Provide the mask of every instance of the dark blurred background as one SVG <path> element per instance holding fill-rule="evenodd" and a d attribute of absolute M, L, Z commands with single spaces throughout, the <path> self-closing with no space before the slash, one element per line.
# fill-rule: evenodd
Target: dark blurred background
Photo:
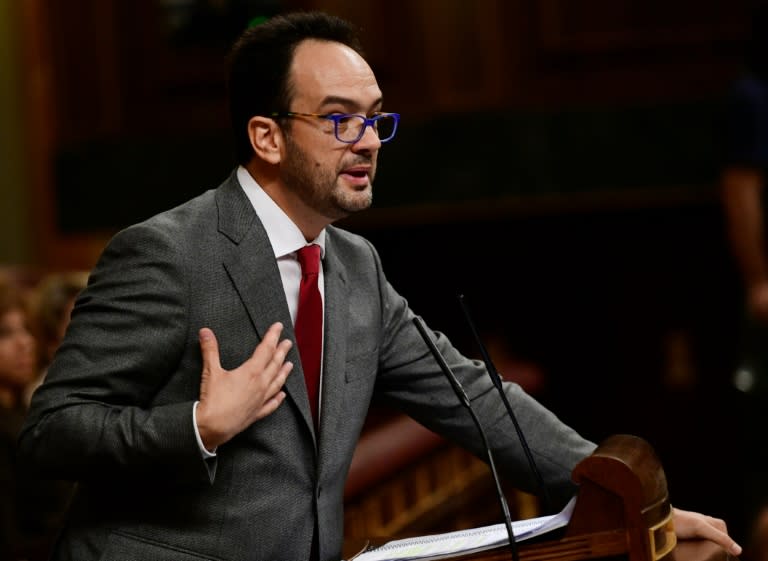
<path fill-rule="evenodd" d="M 185 200 L 223 181 L 233 167 L 225 102 L 223 60 L 232 39 L 249 24 L 294 8 L 319 8 L 347 18 L 363 27 L 363 43 L 385 96 L 385 109 L 402 113 L 400 136 L 382 149 L 373 209 L 343 223 L 377 243 L 390 280 L 430 325 L 449 334 L 467 354 L 476 355 L 455 296 L 463 292 L 482 332 L 505 348 L 503 364 L 535 373 L 535 395 L 584 435 L 597 441 L 619 431 L 644 436 L 654 445 L 666 469 L 673 504 L 725 517 L 738 535 L 744 524 L 736 487 L 748 433 L 765 427 L 744 427 L 739 417 L 740 397 L 730 382 L 737 355 L 742 302 L 740 283 L 726 241 L 717 189 L 723 102 L 728 86 L 740 75 L 753 2 L 735 0 L 0 0 L 0 263 L 54 269 L 90 268 L 111 233 Z"/>

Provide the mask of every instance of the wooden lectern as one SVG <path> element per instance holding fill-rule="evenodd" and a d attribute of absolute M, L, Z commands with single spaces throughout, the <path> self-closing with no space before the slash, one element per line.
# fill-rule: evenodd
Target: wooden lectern
<path fill-rule="evenodd" d="M 727 558 L 727 553 L 710 542 L 683 542 L 678 547 L 672 523 L 672 509 L 669 499 L 664 471 L 652 447 L 643 439 L 628 435 L 614 435 L 605 440 L 592 454 L 577 465 L 572 475 L 579 488 L 575 509 L 565 531 L 549 541 L 545 536 L 533 543 L 521 542 L 518 546 L 520 561 L 578 561 L 605 558 L 630 561 L 657 561 L 664 557 L 666 561 L 703 561 Z M 481 552 L 458 555 L 450 558 L 463 561 L 510 561 L 510 549 L 506 546 Z"/>

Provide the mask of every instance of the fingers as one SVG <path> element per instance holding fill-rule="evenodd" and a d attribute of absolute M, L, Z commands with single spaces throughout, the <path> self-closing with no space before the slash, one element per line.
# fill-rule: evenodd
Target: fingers
<path fill-rule="evenodd" d="M 208 328 L 201 328 L 199 331 L 199 339 L 202 357 L 203 367 L 203 371 L 219 370 L 221 369 L 218 343 L 212 330 Z"/>
<path fill-rule="evenodd" d="M 269 327 L 262 340 L 256 347 L 249 361 L 254 360 L 265 365 L 271 361 L 279 368 L 283 363 L 292 345 L 292 341 L 288 339 L 279 340 L 284 325 L 277 321 Z M 199 338 L 204 370 L 221 370 L 219 348 L 217 340 L 212 330 L 208 328 L 201 328 L 199 332 Z"/>
<path fill-rule="evenodd" d="M 256 347 L 252 355 L 247 362 L 251 362 L 259 368 L 270 368 L 276 373 L 283 364 L 288 352 L 293 344 L 290 339 L 279 339 L 283 329 L 283 325 L 278 322 L 271 325 L 265 334 L 262 340 Z"/>
<path fill-rule="evenodd" d="M 293 367 L 293 363 L 289 362 L 285 362 L 279 369 L 276 374 L 269 382 L 266 393 L 269 397 L 263 402 L 254 419 L 257 420 L 273 414 L 286 398 L 286 394 L 282 389 L 289 374 Z"/>
<path fill-rule="evenodd" d="M 292 345 L 289 339 L 279 340 L 284 327 L 279 323 L 274 323 L 266 332 L 250 358 L 232 370 L 224 370 L 221 365 L 220 349 L 216 337 L 210 328 L 199 329 L 199 340 L 202 358 L 202 371 L 200 387 L 200 402 L 197 408 L 198 431 L 205 447 L 210 450 L 226 442 L 254 422 L 271 414 L 282 404 L 286 397 L 283 386 L 294 365 L 285 359 Z"/>
<path fill-rule="evenodd" d="M 722 520 L 694 512 L 674 508 L 675 520 L 675 528 L 679 538 L 699 538 L 711 541 L 719 545 L 733 555 L 741 555 L 742 548 L 728 535 L 726 523 Z"/>
<path fill-rule="evenodd" d="M 278 393 L 266 402 L 264 404 L 261 410 L 260 415 L 261 418 L 265 417 L 274 413 L 284 400 L 286 396 L 285 392 L 279 391 Z"/>
<path fill-rule="evenodd" d="M 727 533 L 727 527 L 725 521 L 721 519 L 715 518 L 706 515 L 706 521 L 712 526 L 718 530 L 722 532 Z"/>
<path fill-rule="evenodd" d="M 719 519 L 707 517 L 707 520 L 702 522 L 700 533 L 702 537 L 716 543 L 733 555 L 739 555 L 743 549 L 728 535 L 725 522 Z"/>
<path fill-rule="evenodd" d="M 261 342 L 254 351 L 254 355 L 258 351 L 260 347 L 265 346 L 274 349 L 278 344 L 279 339 L 281 334 L 283 330 L 283 326 L 281 322 L 276 322 L 271 325 L 266 332 Z"/>
<path fill-rule="evenodd" d="M 289 361 L 282 364 L 275 377 L 272 379 L 268 393 L 275 394 L 279 393 L 282 388 L 285 384 L 285 382 L 294 365 Z"/>
<path fill-rule="evenodd" d="M 257 415 L 257 419 L 265 417 L 273 413 L 282 403 L 287 395 L 283 390 L 286 380 L 294 365 L 289 361 L 285 361 L 286 356 L 292 345 L 291 340 L 285 339 L 278 344 L 264 368 L 263 373 L 263 381 L 266 385 L 265 390 L 265 395 L 268 396 L 263 403 Z M 258 360 L 255 355 L 251 360 Z"/>
<path fill-rule="evenodd" d="M 280 394 L 283 387 L 289 374 L 293 368 L 293 363 L 285 360 L 286 355 L 291 346 L 291 340 L 286 340 L 281 342 L 264 371 L 265 377 L 265 391 L 266 395 L 273 399 Z M 280 402 L 283 402 L 281 397 Z"/>

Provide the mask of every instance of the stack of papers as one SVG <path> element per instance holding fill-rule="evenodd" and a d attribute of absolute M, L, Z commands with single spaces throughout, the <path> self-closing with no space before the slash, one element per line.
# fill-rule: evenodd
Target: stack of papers
<path fill-rule="evenodd" d="M 462 554 L 467 554 L 503 546 L 509 544 L 509 537 L 505 523 L 440 534 L 390 541 L 381 546 L 366 551 L 354 557 L 351 561 L 396 561 L 419 560 L 435 560 Z M 565 526 L 568 524 L 575 505 L 575 496 L 560 513 L 553 515 L 512 522 L 512 527 L 516 542 L 527 540 Z"/>

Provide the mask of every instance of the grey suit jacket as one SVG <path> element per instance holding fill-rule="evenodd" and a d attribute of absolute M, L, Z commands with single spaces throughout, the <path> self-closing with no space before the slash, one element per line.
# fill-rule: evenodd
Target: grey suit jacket
<path fill-rule="evenodd" d="M 411 322 L 414 312 L 386 280 L 376 251 L 365 239 L 329 226 L 325 260 L 325 337 L 321 423 L 318 435 L 313 428 L 299 357 L 295 345 L 287 358 L 296 364 L 286 383 L 287 400 L 274 412 L 219 448 L 215 459 L 203 460 L 196 440 L 192 420 L 193 403 L 199 396 L 201 361 L 197 332 L 202 326 L 213 328 L 219 342 L 222 366 L 229 370 L 247 360 L 270 323 L 282 321 L 285 337 L 295 337 L 276 262 L 266 233 L 233 173 L 220 187 L 117 234 L 109 243 L 76 305 L 68 332 L 45 381 L 33 397 L 30 414 L 20 438 L 20 458 L 31 468 L 54 476 L 79 480 L 79 494 L 54 556 L 58 560 L 88 561 L 97 559 L 298 561 L 308 559 L 314 526 L 318 528 L 320 560 L 338 559 L 343 545 L 343 489 L 353 452 L 374 391 L 428 427 L 483 456 L 478 433 Z M 507 392 L 552 494 L 563 500 L 574 491 L 569 474 L 576 463 L 595 448 L 518 388 L 508 383 Z M 509 419 L 481 364 L 462 357 L 440 333 L 433 333 L 439 347 L 464 386 L 485 425 L 499 466 L 523 488 L 535 488 Z"/>

